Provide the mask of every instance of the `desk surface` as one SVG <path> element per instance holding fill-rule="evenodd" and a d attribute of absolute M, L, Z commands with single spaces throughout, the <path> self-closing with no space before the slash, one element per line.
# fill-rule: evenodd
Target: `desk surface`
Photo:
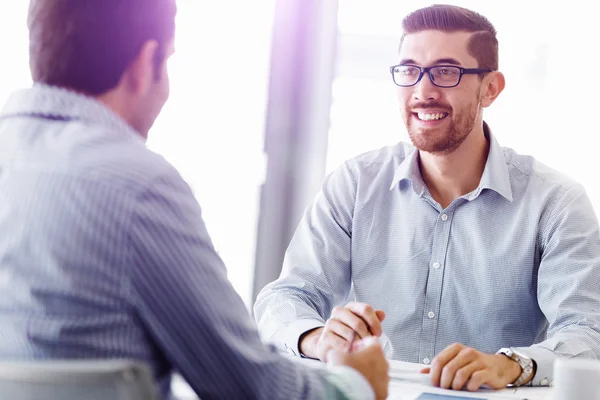
<path fill-rule="evenodd" d="M 388 400 L 416 400 L 424 393 L 431 393 L 445 396 L 438 400 L 453 400 L 454 396 L 458 399 L 471 398 L 483 400 L 551 400 L 552 388 L 542 387 L 531 387 L 509 388 L 497 391 L 489 390 L 481 390 L 477 392 L 456 391 L 441 389 L 426 384 L 404 380 L 394 378 L 394 373 L 397 372 L 417 371 L 424 366 L 422 365 L 397 361 L 390 361 L 390 374 L 392 377 L 389 387 L 389 395 Z M 180 377 L 176 377 L 173 382 L 173 392 L 176 397 L 182 400 L 193 400 L 197 399 L 194 393 Z M 325 368 L 325 364 L 322 362 L 294 357 L 291 359 L 305 364 L 314 368 Z M 437 400 L 434 396 L 431 400 Z"/>
<path fill-rule="evenodd" d="M 446 400 L 447 395 L 462 398 L 489 399 L 501 400 L 503 399 L 551 400 L 552 388 L 546 387 L 530 387 L 508 388 L 501 390 L 480 390 L 476 392 L 457 391 L 442 389 L 426 384 L 394 379 L 394 372 L 401 371 L 419 371 L 424 365 L 395 361 L 390 361 L 390 374 L 392 377 L 389 388 L 389 400 L 415 400 L 424 393 L 431 393 L 433 394 L 446 395 L 439 400 Z M 448 397 L 449 400 L 454 397 Z"/>
<path fill-rule="evenodd" d="M 427 384 L 398 379 L 394 378 L 395 373 L 411 372 L 418 371 L 426 365 L 389 360 L 391 381 L 390 379 L 388 400 L 416 400 L 424 393 L 446 395 L 438 400 L 450 400 L 457 396 L 458 399 L 467 398 L 497 400 L 551 400 L 552 388 L 546 387 L 530 387 L 508 388 L 501 390 L 482 390 L 475 392 L 457 391 L 442 389 Z M 318 361 L 294 358 L 296 360 L 316 368 L 322 368 L 326 365 Z"/>

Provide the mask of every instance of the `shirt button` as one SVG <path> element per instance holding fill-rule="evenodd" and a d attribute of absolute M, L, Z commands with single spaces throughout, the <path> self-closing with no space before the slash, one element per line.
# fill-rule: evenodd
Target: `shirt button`
<path fill-rule="evenodd" d="M 434 318 L 435 315 L 433 311 L 429 311 L 431 312 L 427 312 L 429 313 L 427 314 L 430 319 Z"/>
<path fill-rule="evenodd" d="M 441 265 L 440 263 L 436 261 L 436 262 L 433 263 L 433 268 L 435 269 L 439 269 Z"/>
<path fill-rule="evenodd" d="M 442 221 L 446 221 L 448 218 L 447 214 L 442 214 L 441 217 Z"/>
<path fill-rule="evenodd" d="M 545 379 L 541 380 L 540 384 L 543 386 L 549 385 L 548 384 L 548 380 L 544 378 Z"/>
<path fill-rule="evenodd" d="M 430 363 L 430 359 L 426 357 L 423 359 L 423 364 L 428 365 Z"/>

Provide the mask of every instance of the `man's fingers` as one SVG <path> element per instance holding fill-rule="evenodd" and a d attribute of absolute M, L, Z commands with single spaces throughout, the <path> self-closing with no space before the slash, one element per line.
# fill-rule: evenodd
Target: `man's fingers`
<path fill-rule="evenodd" d="M 353 352 L 364 350 L 365 348 L 373 346 L 377 346 L 381 347 L 381 346 L 379 342 L 375 337 L 371 336 L 370 336 L 363 339 L 355 341 L 353 344 L 352 349 Z"/>
<path fill-rule="evenodd" d="M 432 385 L 447 389 L 476 391 L 483 386 L 495 389 L 501 389 L 515 379 L 517 364 L 505 358 L 500 358 L 496 355 L 487 354 L 460 344 L 453 344 L 442 351 L 433 361 L 429 371 Z M 426 372 L 428 368 L 423 368 L 420 372 Z"/>
<path fill-rule="evenodd" d="M 347 341 L 343 338 L 336 334 L 332 332 L 325 332 L 322 339 L 324 343 L 327 347 L 334 348 L 338 350 L 344 350 L 347 346 Z"/>
<path fill-rule="evenodd" d="M 334 333 L 347 341 L 353 341 L 355 334 L 354 330 L 350 327 L 343 323 L 339 320 L 331 318 L 326 322 L 325 329 L 326 331 L 330 331 Z"/>
<path fill-rule="evenodd" d="M 333 309 L 333 310 L 331 319 L 335 319 L 341 322 L 356 332 L 359 338 L 363 338 L 372 335 L 368 327 L 364 320 L 349 309 L 342 307 L 337 307 Z"/>
<path fill-rule="evenodd" d="M 490 374 L 489 370 L 480 370 L 473 373 L 466 386 L 467 391 L 477 391 L 480 387 L 486 383 L 489 378 Z"/>
<path fill-rule="evenodd" d="M 319 340 L 318 348 L 319 358 L 324 362 L 328 361 L 327 356 L 330 350 L 334 349 L 340 351 L 347 352 L 348 346 L 348 341 L 331 331 L 325 330 Z"/>
<path fill-rule="evenodd" d="M 464 347 L 456 354 L 456 356 L 446 363 L 442 370 L 440 381 L 440 387 L 448 389 L 448 388 L 452 387 L 453 382 L 458 371 L 463 368 L 470 364 L 477 359 L 478 355 L 477 351 L 471 348 L 466 347 L 462 346 Z"/>
<path fill-rule="evenodd" d="M 375 312 L 380 322 L 383 322 L 386 316 L 385 312 L 382 310 L 376 310 Z"/>
<path fill-rule="evenodd" d="M 477 361 L 474 361 L 464 366 L 456 371 L 451 386 L 452 390 L 460 390 L 464 389 L 467 383 L 475 372 L 484 369 L 485 366 L 481 363 Z"/>
<path fill-rule="evenodd" d="M 431 380 L 432 384 L 436 386 L 440 386 L 441 382 L 442 372 L 444 368 L 462 349 L 464 346 L 457 344 L 453 344 L 446 348 L 435 357 L 432 363 L 430 372 Z"/>
<path fill-rule="evenodd" d="M 350 310 L 356 315 L 360 317 L 368 326 L 373 335 L 378 336 L 382 335 L 382 331 L 380 319 L 373 308 L 373 307 L 368 304 L 351 302 L 347 304 L 345 308 Z"/>

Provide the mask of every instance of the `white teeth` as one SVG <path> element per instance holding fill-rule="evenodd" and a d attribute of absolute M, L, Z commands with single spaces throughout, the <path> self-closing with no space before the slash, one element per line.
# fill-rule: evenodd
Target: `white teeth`
<path fill-rule="evenodd" d="M 438 120 L 443 118 L 448 114 L 444 113 L 428 114 L 420 112 L 418 114 L 418 118 L 425 121 L 434 120 Z"/>

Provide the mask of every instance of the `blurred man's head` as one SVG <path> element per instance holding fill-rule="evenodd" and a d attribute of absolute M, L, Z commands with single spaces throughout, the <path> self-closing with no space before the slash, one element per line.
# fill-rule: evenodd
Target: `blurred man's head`
<path fill-rule="evenodd" d="M 504 78 L 498 70 L 498 44 L 495 27 L 484 17 L 473 11 L 450 5 L 435 5 L 414 11 L 402 21 L 403 34 L 399 53 L 400 63 L 392 70 L 397 86 L 401 109 L 411 140 L 418 149 L 431 153 L 448 154 L 457 149 L 475 128 L 482 129 L 482 109 L 492 104 L 504 87 Z"/>
<path fill-rule="evenodd" d="M 33 81 L 64 88 L 97 98 L 123 117 L 131 126 L 145 136 L 157 117 L 169 94 L 169 84 L 166 63 L 174 50 L 175 18 L 176 10 L 175 0 L 31 0 L 28 22 L 30 34 L 30 65 Z"/>

